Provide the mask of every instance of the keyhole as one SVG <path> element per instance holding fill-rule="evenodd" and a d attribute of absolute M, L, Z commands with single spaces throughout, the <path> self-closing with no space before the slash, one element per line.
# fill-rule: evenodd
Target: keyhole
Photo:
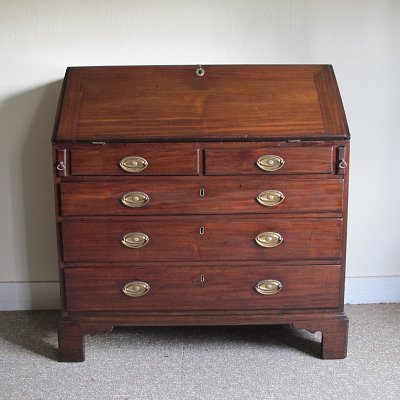
<path fill-rule="evenodd" d="M 205 276 L 203 275 L 201 275 L 200 280 L 201 283 L 204 283 L 205 281 Z"/>
<path fill-rule="evenodd" d="M 202 225 L 202 227 L 200 227 L 199 231 L 200 235 L 203 235 L 205 231 L 205 229 Z"/>
<path fill-rule="evenodd" d="M 200 66 L 196 69 L 196 75 L 201 77 L 202 76 L 205 74 L 205 70 Z"/>

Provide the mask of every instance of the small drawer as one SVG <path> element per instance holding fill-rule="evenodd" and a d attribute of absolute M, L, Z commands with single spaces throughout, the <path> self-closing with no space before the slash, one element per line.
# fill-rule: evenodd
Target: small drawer
<path fill-rule="evenodd" d="M 216 214 L 251 213 L 271 213 L 334 212 L 342 212 L 342 205 L 343 179 L 282 179 L 282 177 L 257 177 L 250 179 L 246 177 L 209 177 L 194 179 L 187 178 L 179 179 L 170 177 L 166 178 L 145 178 L 126 181 L 66 182 L 61 183 L 61 210 L 63 216 L 84 215 L 129 215 Z"/>
<path fill-rule="evenodd" d="M 202 266 L 179 266 L 175 265 L 143 267 L 83 267 L 65 268 L 66 311 L 160 311 L 185 310 L 190 311 L 203 310 L 265 310 L 272 309 L 337 308 L 339 305 L 340 265 L 290 266 L 276 266 L 266 267 L 262 265 L 246 266 L 238 264 L 229 267 L 207 264 Z"/>
<path fill-rule="evenodd" d="M 338 260 L 341 256 L 341 234 L 342 220 L 331 218 L 302 218 L 261 216 L 231 217 L 189 216 L 187 217 L 159 217 L 150 219 L 146 217 L 141 218 L 122 217 L 118 220 L 116 216 L 111 220 L 93 220 L 87 219 L 63 221 L 62 226 L 63 252 L 64 262 L 112 262 L 169 261 L 246 260 L 250 261 L 265 260 L 296 260 L 325 259 Z"/>
<path fill-rule="evenodd" d="M 206 149 L 205 154 L 205 170 L 207 175 L 229 175 L 252 174 L 274 175 L 277 174 L 332 174 L 335 172 L 334 165 L 334 152 L 332 146 L 324 147 L 263 147 L 236 149 Z"/>
<path fill-rule="evenodd" d="M 162 145 L 156 144 L 107 144 L 103 145 L 88 145 L 87 147 L 70 149 L 70 167 L 71 175 L 126 175 L 130 176 L 145 175 L 199 175 L 199 151 L 195 146 L 188 144 L 177 144 L 173 145 L 169 144 Z"/>

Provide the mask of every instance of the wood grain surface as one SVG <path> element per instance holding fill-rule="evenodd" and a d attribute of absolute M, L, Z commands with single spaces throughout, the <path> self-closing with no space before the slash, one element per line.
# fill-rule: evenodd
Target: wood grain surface
<path fill-rule="evenodd" d="M 261 138 L 265 139 L 301 137 L 308 138 L 345 138 L 349 136 L 347 124 L 331 66 L 313 65 L 308 66 L 234 65 L 204 65 L 205 74 L 201 77 L 196 75 L 196 65 L 189 66 L 157 66 L 70 68 L 68 72 L 67 83 L 55 139 L 59 141 L 79 141 L 102 140 L 110 141 L 155 140 L 175 138 L 182 140 L 212 140 Z"/>
<path fill-rule="evenodd" d="M 322 332 L 322 358 L 342 358 L 346 356 L 348 320 L 343 311 L 346 252 L 347 206 L 349 167 L 349 132 L 333 69 L 328 65 L 205 65 L 203 76 L 196 76 L 196 66 L 72 67 L 67 70 L 58 107 L 53 136 L 53 160 L 58 252 L 62 314 L 59 326 L 59 354 L 62 361 L 82 361 L 84 357 L 84 335 L 113 330 L 113 326 L 291 324 L 298 328 Z M 257 201 L 257 195 L 268 190 L 280 191 L 286 198 L 278 205 L 266 208 Z M 134 249 L 124 246 L 121 239 L 130 232 L 143 232 L 150 238 L 146 246 Z M 278 247 L 266 248 L 256 244 L 255 237 L 262 232 L 277 232 L 284 238 Z M 282 290 L 271 296 L 259 294 L 253 287 L 264 278 L 282 282 Z M 148 204 L 139 208 L 129 208 L 120 200 L 128 192 L 144 192 L 149 198 Z M 145 281 L 151 290 L 142 297 L 129 297 L 122 292 L 124 285 L 133 281 Z M 266 154 L 284 159 L 283 167 L 273 172 L 262 171 L 256 161 Z M 133 173 L 121 169 L 120 160 L 134 156 L 144 158 L 148 164 L 142 171 Z"/>
<path fill-rule="evenodd" d="M 179 266 L 166 268 L 162 266 L 142 267 L 102 267 L 68 268 L 64 270 L 67 299 L 67 310 L 72 311 L 114 311 L 201 310 L 246 309 L 250 310 L 271 309 L 338 308 L 339 266 L 335 265 L 314 266 L 254 267 L 243 267 L 233 264 L 229 267 L 221 267 L 216 264 L 206 264 L 200 267 L 191 267 Z M 143 281 L 149 284 L 150 290 L 142 297 L 129 297 L 122 292 L 124 285 L 133 281 Z M 254 289 L 258 282 L 267 279 L 273 279 L 281 282 L 282 288 L 278 293 L 271 295 L 262 295 Z M 200 281 L 203 275 L 204 282 Z"/>
<path fill-rule="evenodd" d="M 342 212 L 342 200 L 343 179 L 337 179 L 286 179 L 272 177 L 257 177 L 250 180 L 243 177 L 211 177 L 195 179 L 191 178 L 135 178 L 116 182 L 111 180 L 78 182 L 66 182 L 61 184 L 61 206 L 63 216 L 84 215 L 168 215 L 193 214 L 228 214 L 237 213 L 241 214 L 258 213 L 262 214 L 318 212 Z M 128 192 L 141 192 L 148 195 L 149 201 L 145 206 L 138 208 L 131 208 L 124 205 L 120 199 Z M 256 199 L 259 194 L 268 190 L 278 190 L 285 196 L 283 202 L 275 206 L 263 206 Z"/>
<path fill-rule="evenodd" d="M 197 217 L 176 217 L 168 219 L 161 217 L 150 220 L 144 218 L 126 218 L 122 220 L 111 219 L 89 220 L 72 220 L 64 221 L 62 226 L 63 248 L 64 262 L 100 262 L 159 261 L 254 260 L 280 260 L 339 259 L 341 255 L 341 219 L 325 218 L 301 218 L 269 217 L 261 218 L 252 216 L 223 218 L 199 216 Z M 124 235 L 131 232 L 145 233 L 150 239 L 145 247 L 132 249 L 126 247 L 120 242 Z M 262 232 L 277 232 L 283 237 L 283 241 L 279 246 L 272 248 L 264 248 L 255 243 L 255 237 Z M 200 227 L 204 227 L 204 234 L 200 234 Z"/>

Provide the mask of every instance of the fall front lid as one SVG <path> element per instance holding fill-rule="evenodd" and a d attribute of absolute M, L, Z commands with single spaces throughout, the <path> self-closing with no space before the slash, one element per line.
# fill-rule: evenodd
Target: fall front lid
<path fill-rule="evenodd" d="M 346 120 L 332 67 L 327 65 L 289 66 L 258 65 L 202 66 L 203 71 L 199 71 L 197 66 L 170 66 L 72 67 L 67 69 L 65 86 L 61 98 L 62 110 L 57 119 L 54 142 L 107 141 L 144 141 L 174 139 L 183 141 L 242 139 L 248 140 L 289 139 L 345 139 L 349 137 Z"/>

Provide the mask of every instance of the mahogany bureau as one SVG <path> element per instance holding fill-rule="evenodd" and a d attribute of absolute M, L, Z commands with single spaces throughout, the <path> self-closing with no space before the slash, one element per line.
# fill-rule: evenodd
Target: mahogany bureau
<path fill-rule="evenodd" d="M 62 314 L 59 324 L 59 354 L 62 361 L 84 361 L 84 335 L 111 330 L 115 326 L 230 325 L 292 324 L 296 328 L 322 332 L 322 358 L 342 358 L 346 356 L 348 320 L 343 310 L 347 214 L 349 131 L 332 67 L 328 65 L 211 65 L 197 66 L 72 67 L 67 69 L 56 118 L 53 140 L 54 168 Z"/>

